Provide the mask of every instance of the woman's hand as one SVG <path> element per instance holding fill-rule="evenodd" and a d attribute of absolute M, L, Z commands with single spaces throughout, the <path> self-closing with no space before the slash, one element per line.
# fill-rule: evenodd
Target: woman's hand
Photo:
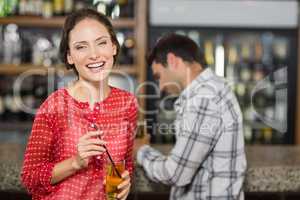
<path fill-rule="evenodd" d="M 99 131 L 91 131 L 79 138 L 79 140 L 77 146 L 77 153 L 74 158 L 73 161 L 72 166 L 76 169 L 78 170 L 87 167 L 90 159 L 91 157 L 96 156 L 103 154 L 104 151 L 105 153 L 105 148 L 101 145 L 105 145 L 105 143 L 103 140 L 99 139 L 99 137 L 102 133 Z"/>
<path fill-rule="evenodd" d="M 122 177 L 123 181 L 118 185 L 118 188 L 120 191 L 117 196 L 117 199 L 120 200 L 125 200 L 129 194 L 131 185 L 130 180 L 129 172 L 127 170 L 122 173 Z"/>

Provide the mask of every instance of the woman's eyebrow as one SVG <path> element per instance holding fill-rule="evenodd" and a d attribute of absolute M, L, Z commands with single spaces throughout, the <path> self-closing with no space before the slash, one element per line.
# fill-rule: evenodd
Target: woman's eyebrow
<path fill-rule="evenodd" d="M 110 37 L 107 36 L 101 36 L 99 37 L 94 41 L 98 41 L 102 39 L 106 39 Z"/>
<path fill-rule="evenodd" d="M 89 42 L 85 41 L 76 41 L 72 43 L 74 44 L 72 45 L 81 44 L 87 44 Z"/>
<path fill-rule="evenodd" d="M 72 44 L 74 45 L 79 44 L 86 44 L 89 42 L 85 41 L 76 41 Z M 97 41 L 98 41 L 102 39 L 109 38 L 108 36 L 101 36 L 96 39 L 94 40 Z"/>

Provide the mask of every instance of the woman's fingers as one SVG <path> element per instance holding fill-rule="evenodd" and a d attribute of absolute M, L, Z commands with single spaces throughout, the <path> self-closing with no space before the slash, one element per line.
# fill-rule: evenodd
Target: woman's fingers
<path fill-rule="evenodd" d="M 84 146 L 80 146 L 78 150 L 80 151 L 78 152 L 84 152 L 95 151 L 104 152 L 105 150 L 106 149 L 102 146 L 98 145 L 88 145 Z"/>
<path fill-rule="evenodd" d="M 118 185 L 118 189 L 123 190 L 123 189 L 128 187 L 130 185 L 130 181 L 131 180 L 127 179 L 123 181 Z"/>
<path fill-rule="evenodd" d="M 118 185 L 118 189 L 121 190 L 118 194 L 117 197 L 119 199 L 126 199 L 129 193 L 131 185 L 130 180 L 129 172 L 127 170 L 122 173 L 122 177 L 123 181 Z"/>
<path fill-rule="evenodd" d="M 85 159 L 90 157 L 99 155 L 103 153 L 104 152 L 94 151 L 87 151 L 89 152 L 85 152 L 80 155 L 82 159 Z"/>
<path fill-rule="evenodd" d="M 90 131 L 88 132 L 81 137 L 80 140 L 84 140 L 89 139 L 93 137 L 98 136 L 98 137 L 102 135 L 103 133 L 100 131 Z"/>
<path fill-rule="evenodd" d="M 120 192 L 117 196 L 117 199 L 122 199 L 120 200 L 126 199 L 129 193 L 130 189 L 130 185 L 129 183 L 128 187 L 127 187 Z"/>
<path fill-rule="evenodd" d="M 77 145 L 77 151 L 76 160 L 77 164 L 81 167 L 85 167 L 88 165 L 89 159 L 90 157 L 95 156 L 101 155 L 104 151 L 105 153 L 105 148 L 102 146 L 105 145 L 105 141 L 101 140 L 100 137 L 102 134 L 102 132 L 100 131 L 89 131 L 91 132 L 87 132 L 86 134 L 79 138 Z"/>
<path fill-rule="evenodd" d="M 123 179 L 130 179 L 129 172 L 130 171 L 126 170 L 121 174 L 122 178 Z"/>
<path fill-rule="evenodd" d="M 78 145 L 81 146 L 94 145 L 92 144 L 97 145 L 99 146 L 100 145 L 105 145 L 106 143 L 105 141 L 97 138 L 93 139 L 89 139 L 79 142 Z"/>

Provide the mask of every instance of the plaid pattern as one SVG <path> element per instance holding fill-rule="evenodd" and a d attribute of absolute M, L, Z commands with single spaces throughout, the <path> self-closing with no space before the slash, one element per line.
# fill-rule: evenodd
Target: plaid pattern
<path fill-rule="evenodd" d="M 190 200 L 194 199 L 209 200 L 240 200 L 244 199 L 244 194 L 242 188 L 245 175 L 246 167 L 242 121 L 242 116 L 239 105 L 234 94 L 226 83 L 222 78 L 218 77 L 209 69 L 205 69 L 181 94 L 175 103 L 175 108 L 177 115 L 175 122 L 176 143 L 168 156 L 163 155 L 158 151 L 147 145 L 142 147 L 138 152 L 137 158 L 137 162 L 142 165 L 147 175 L 151 180 L 172 186 L 170 199 Z"/>

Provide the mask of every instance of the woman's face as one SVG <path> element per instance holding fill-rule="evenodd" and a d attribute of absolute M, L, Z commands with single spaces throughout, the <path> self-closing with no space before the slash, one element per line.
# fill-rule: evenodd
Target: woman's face
<path fill-rule="evenodd" d="M 110 35 L 108 31 L 104 25 L 94 19 L 86 18 L 77 23 L 74 28 L 70 31 L 69 36 L 69 50 L 67 58 L 69 64 L 74 64 L 76 69 L 78 72 L 80 80 L 84 80 L 90 82 L 99 82 L 107 78 L 112 68 L 114 60 L 113 56 L 116 55 L 116 46 L 112 43 Z"/>

